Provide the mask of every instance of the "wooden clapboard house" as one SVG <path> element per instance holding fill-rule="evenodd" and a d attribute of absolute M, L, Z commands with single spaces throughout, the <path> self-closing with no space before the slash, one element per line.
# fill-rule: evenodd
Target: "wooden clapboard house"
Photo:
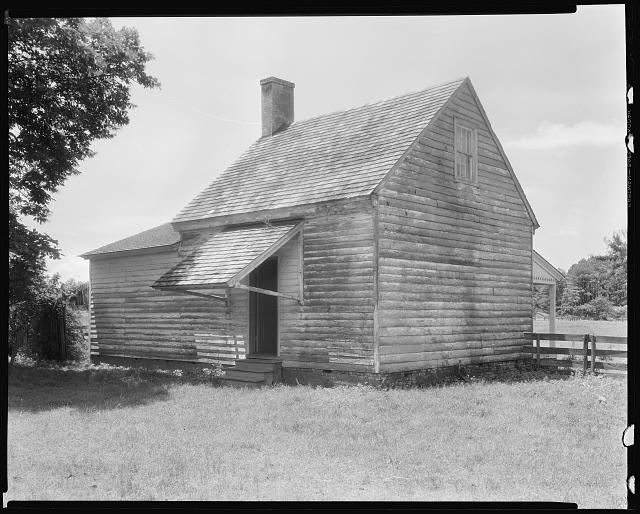
<path fill-rule="evenodd" d="M 293 84 L 275 77 L 262 80 L 262 137 L 168 223 L 82 255 L 90 260 L 92 312 L 91 354 L 94 360 L 117 362 L 136 358 L 151 363 L 236 363 L 227 376 L 242 382 L 269 380 L 279 369 L 289 378 L 341 372 L 375 375 L 522 358 L 523 332 L 532 330 L 532 237 L 538 223 L 468 77 L 398 97 L 294 123 Z"/>

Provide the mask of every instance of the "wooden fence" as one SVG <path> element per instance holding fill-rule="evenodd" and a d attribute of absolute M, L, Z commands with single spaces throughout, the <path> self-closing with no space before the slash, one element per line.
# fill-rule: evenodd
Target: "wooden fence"
<path fill-rule="evenodd" d="M 614 375 L 627 375 L 627 337 L 599 336 L 592 334 L 560 334 L 525 332 L 524 336 L 526 340 L 532 340 L 532 346 L 525 346 L 525 351 L 532 354 L 538 366 L 550 366 L 562 369 L 581 369 L 584 373 L 589 370 Z"/>
<path fill-rule="evenodd" d="M 90 332 L 88 327 L 83 325 L 70 325 L 69 328 L 76 331 L 81 333 L 83 337 L 86 341 L 89 341 L 90 336 Z"/>

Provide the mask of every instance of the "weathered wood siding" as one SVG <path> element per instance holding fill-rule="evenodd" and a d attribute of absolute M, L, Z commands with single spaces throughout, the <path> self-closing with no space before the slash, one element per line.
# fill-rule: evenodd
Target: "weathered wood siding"
<path fill-rule="evenodd" d="M 373 371 L 373 229 L 373 211 L 370 199 L 359 201 L 352 209 L 321 213 L 305 220 L 303 232 L 303 267 L 304 305 L 280 297 L 280 354 L 283 359 L 283 366 L 334 370 Z M 299 260 L 297 237 L 280 251 L 280 287 L 283 292 L 297 295 Z"/>
<path fill-rule="evenodd" d="M 248 338 L 248 295 L 246 291 L 232 290 L 230 309 L 222 303 L 204 298 L 160 291 L 150 288 L 151 284 L 180 260 L 181 256 L 191 250 L 192 246 L 188 241 L 182 246 L 180 256 L 176 250 L 157 249 L 154 253 L 124 252 L 116 256 L 95 258 L 90 261 L 92 336 L 93 355 L 203 362 L 229 362 L 233 357 L 245 355 Z"/>
<path fill-rule="evenodd" d="M 378 307 L 380 372 L 515 359 L 522 355 L 522 333 L 532 330 L 531 296 L 532 258 L 532 222 L 496 144 L 467 85 L 458 92 L 379 192 L 378 213 L 379 294 Z M 478 161 L 478 182 L 475 186 L 454 180 L 454 116 L 477 129 Z"/>
<path fill-rule="evenodd" d="M 278 291 L 292 296 L 299 297 L 301 290 L 300 285 L 301 273 L 299 273 L 301 267 L 300 250 L 300 244 L 301 232 L 288 243 L 284 246 L 275 254 L 278 259 Z M 287 322 L 287 313 L 297 305 L 299 305 L 297 301 L 282 297 L 278 297 L 278 355 L 282 355 L 282 347 L 283 341 L 282 337 L 283 329 L 286 333 L 286 328 L 283 324 Z"/>
<path fill-rule="evenodd" d="M 279 297 L 279 351 L 284 366 L 336 370 L 373 371 L 373 209 L 370 198 L 344 206 L 321 210 L 305 221 L 303 231 L 277 252 L 279 267 L 278 291 L 298 297 L 303 290 L 304 305 L 286 298 Z M 97 355 L 205 362 L 224 360 L 218 349 L 222 337 L 242 343 L 244 355 L 248 350 L 249 328 L 249 292 L 231 288 L 231 306 L 227 309 L 222 303 L 203 298 L 155 290 L 150 285 L 212 232 L 197 231 L 183 235 L 180 251 L 159 249 L 152 253 L 122 253 L 116 256 L 91 259 L 90 267 L 94 351 Z"/>

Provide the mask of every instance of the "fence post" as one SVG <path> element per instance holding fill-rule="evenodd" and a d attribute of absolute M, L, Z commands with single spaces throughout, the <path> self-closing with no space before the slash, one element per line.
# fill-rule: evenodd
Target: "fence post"
<path fill-rule="evenodd" d="M 536 334 L 536 355 L 537 369 L 541 368 L 540 367 L 540 338 L 539 334 Z"/>
<path fill-rule="evenodd" d="M 596 351 L 596 336 L 592 334 L 591 355 L 591 370 L 595 375 Z"/>
<path fill-rule="evenodd" d="M 588 351 L 589 335 L 585 334 L 584 338 L 583 349 L 583 373 L 587 373 L 588 363 L 588 357 L 587 355 Z"/>

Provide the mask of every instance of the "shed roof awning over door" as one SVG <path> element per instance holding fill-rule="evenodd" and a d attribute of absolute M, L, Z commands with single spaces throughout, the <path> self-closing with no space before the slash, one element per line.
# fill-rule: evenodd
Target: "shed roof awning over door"
<path fill-rule="evenodd" d="M 195 250 L 153 284 L 154 289 L 210 289 L 235 287 L 236 283 L 294 237 L 300 230 L 302 223 L 285 223 L 276 225 L 267 225 L 223 230 L 207 239 Z"/>

